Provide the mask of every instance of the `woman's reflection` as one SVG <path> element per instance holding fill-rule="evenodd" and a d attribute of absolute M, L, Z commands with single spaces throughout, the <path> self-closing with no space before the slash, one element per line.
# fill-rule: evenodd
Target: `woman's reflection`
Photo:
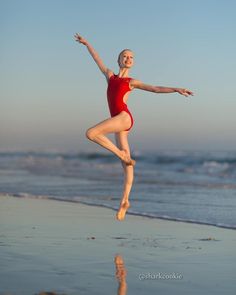
<path fill-rule="evenodd" d="M 121 255 L 116 255 L 114 259 L 116 270 L 116 277 L 118 281 L 119 285 L 118 284 L 117 294 L 120 295 L 126 295 L 127 291 L 127 286 L 126 279 L 127 271 L 125 267 L 124 261 Z"/>

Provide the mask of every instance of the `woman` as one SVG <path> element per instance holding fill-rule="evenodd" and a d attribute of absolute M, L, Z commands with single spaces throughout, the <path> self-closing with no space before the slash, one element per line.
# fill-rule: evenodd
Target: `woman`
<path fill-rule="evenodd" d="M 103 74 L 106 78 L 108 84 L 107 93 L 107 98 L 110 111 L 111 117 L 101 122 L 87 130 L 86 135 L 88 139 L 100 145 L 115 154 L 121 161 L 124 171 L 124 189 L 119 208 L 116 216 L 118 220 L 124 220 L 127 209 L 130 207 L 129 196 L 133 181 L 133 176 L 135 161 L 131 158 L 128 140 L 128 135 L 133 125 L 133 119 L 131 114 L 126 105 L 129 93 L 135 88 L 156 93 L 172 93 L 177 92 L 182 95 L 186 96 L 193 95 L 191 91 L 187 89 L 156 86 L 149 85 L 135 79 L 129 78 L 129 69 L 133 66 L 134 60 L 133 52 L 129 49 L 125 49 L 120 53 L 118 57 L 119 72 L 116 76 L 113 71 L 106 67 L 96 51 L 94 49 L 89 43 L 88 41 L 78 34 L 75 34 L 75 40 L 86 46 L 90 54 Z M 110 133 L 115 133 L 116 145 L 105 135 Z"/>

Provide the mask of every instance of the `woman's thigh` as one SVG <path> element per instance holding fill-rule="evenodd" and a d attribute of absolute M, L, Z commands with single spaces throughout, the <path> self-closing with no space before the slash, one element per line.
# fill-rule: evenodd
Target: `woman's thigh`
<path fill-rule="evenodd" d="M 107 119 L 101 122 L 90 128 L 90 131 L 92 128 L 93 132 L 100 134 L 113 133 L 121 132 L 129 128 L 130 124 L 130 118 L 128 114 L 124 111 L 121 112 L 121 113 L 113 117 Z"/>

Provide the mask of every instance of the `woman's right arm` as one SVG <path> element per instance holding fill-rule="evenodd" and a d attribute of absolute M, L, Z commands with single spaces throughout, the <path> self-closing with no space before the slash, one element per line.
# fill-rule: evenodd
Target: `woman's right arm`
<path fill-rule="evenodd" d="M 113 72 L 105 66 L 102 60 L 98 54 L 95 50 L 88 42 L 88 41 L 81 36 L 77 33 L 75 35 L 75 40 L 80 43 L 86 46 L 90 54 L 94 60 L 101 71 L 105 76 L 108 80 L 113 73 Z"/>

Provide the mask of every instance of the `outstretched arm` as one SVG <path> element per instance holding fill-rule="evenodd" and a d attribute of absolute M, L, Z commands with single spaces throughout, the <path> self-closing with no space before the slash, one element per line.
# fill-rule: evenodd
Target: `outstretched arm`
<path fill-rule="evenodd" d="M 154 86 L 142 83 L 141 81 L 132 79 L 130 85 L 132 88 L 136 88 L 139 89 L 156 93 L 171 93 L 178 92 L 178 93 L 187 97 L 190 95 L 193 95 L 193 92 L 187 89 L 181 88 L 177 88 L 158 86 Z"/>
<path fill-rule="evenodd" d="M 89 42 L 77 33 L 76 32 L 75 36 L 74 36 L 76 41 L 86 46 L 90 54 L 94 60 L 101 71 L 106 77 L 107 79 L 112 75 L 112 71 L 107 68 L 104 64 L 102 60 L 98 54 L 95 50 L 89 43 Z"/>

